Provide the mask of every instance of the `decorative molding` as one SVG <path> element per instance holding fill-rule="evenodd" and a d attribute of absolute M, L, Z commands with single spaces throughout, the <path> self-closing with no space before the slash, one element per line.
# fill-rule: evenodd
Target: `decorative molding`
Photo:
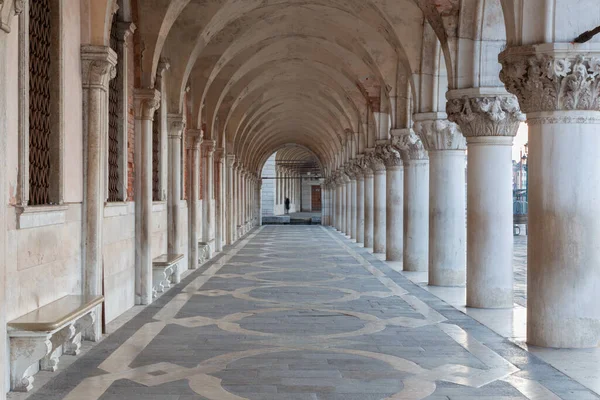
<path fill-rule="evenodd" d="M 181 139 L 183 131 L 185 128 L 185 120 L 182 114 L 167 114 L 167 118 L 169 129 L 168 134 L 169 138 Z"/>
<path fill-rule="evenodd" d="M 160 107 L 160 100 L 161 96 L 159 91 L 155 89 L 144 89 L 136 88 L 134 91 L 135 119 L 148 120 L 152 121 L 154 116 L 154 112 Z"/>
<path fill-rule="evenodd" d="M 435 119 L 431 120 L 423 120 L 415 121 L 414 126 L 414 130 L 421 139 L 425 147 L 428 151 L 445 150 L 462 150 L 466 149 L 466 143 L 465 139 L 459 130 L 456 124 L 445 119 Z"/>
<path fill-rule="evenodd" d="M 82 80 L 83 87 L 87 89 L 99 89 L 108 92 L 108 87 L 110 80 L 116 77 L 117 54 L 108 46 L 104 46 L 82 45 L 81 50 Z"/>
<path fill-rule="evenodd" d="M 499 60 L 502 65 L 500 78 L 509 92 L 517 96 L 523 112 L 527 113 L 549 111 L 568 111 L 577 110 L 600 111 L 600 51 L 576 50 L 569 48 L 555 47 L 553 43 L 509 48 L 499 55 Z"/>
<path fill-rule="evenodd" d="M 464 137 L 509 136 L 514 137 L 518 130 L 520 123 L 525 121 L 525 115 L 521 113 L 517 99 L 513 94 L 501 95 L 479 96 L 474 97 L 464 96 L 460 98 L 449 99 L 446 107 L 449 121 L 453 122 L 459 125 Z"/>
<path fill-rule="evenodd" d="M 399 149 L 405 162 L 411 160 L 428 160 L 428 153 L 424 146 L 420 137 L 411 129 L 403 129 L 399 135 L 392 136 L 392 145 Z"/>
<path fill-rule="evenodd" d="M 400 153 L 399 149 L 394 146 L 390 144 L 380 145 L 376 147 L 376 154 L 378 158 L 382 159 L 384 164 L 386 168 L 390 168 L 399 167 L 403 166 L 403 160 Z"/>
<path fill-rule="evenodd" d="M 0 30 L 9 33 L 11 24 L 11 19 L 22 12 L 24 7 L 24 0 L 0 0 Z"/>

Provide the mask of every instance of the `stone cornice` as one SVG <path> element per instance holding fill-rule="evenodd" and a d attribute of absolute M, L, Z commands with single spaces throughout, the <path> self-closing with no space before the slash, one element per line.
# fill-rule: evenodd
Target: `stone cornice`
<path fill-rule="evenodd" d="M 596 45 L 577 46 L 569 44 L 550 44 L 545 44 L 515 47 L 508 48 L 499 55 L 499 60 L 502 65 L 500 78 L 505 85 L 507 90 L 518 98 L 522 111 L 526 113 L 533 113 L 553 111 L 600 111 L 600 48 Z"/>
<path fill-rule="evenodd" d="M 110 80 L 116 76 L 117 55 L 109 46 L 104 46 L 82 45 L 81 50 L 82 84 L 84 88 L 108 91 L 108 87 Z"/>
<path fill-rule="evenodd" d="M 514 137 L 518 130 L 520 123 L 525 121 L 525 116 L 521 113 L 517 99 L 514 95 L 506 93 L 504 94 L 490 94 L 484 95 L 478 94 L 466 95 L 463 90 L 447 92 L 448 99 L 447 106 L 448 120 L 459 125 L 462 132 L 466 138 L 475 137 L 504 136 Z"/>
<path fill-rule="evenodd" d="M 134 92 L 135 118 L 145 120 L 153 120 L 154 113 L 160 106 L 160 92 L 155 89 L 146 89 L 136 88 Z"/>
<path fill-rule="evenodd" d="M 421 139 L 425 147 L 428 151 L 449 150 L 462 150 L 466 149 L 466 144 L 464 136 L 460 132 L 456 124 L 444 118 L 438 118 L 446 114 L 435 114 L 436 119 L 427 119 L 429 114 L 415 114 L 414 130 Z"/>
<path fill-rule="evenodd" d="M 392 145 L 396 147 L 401 151 L 402 157 L 405 162 L 411 160 L 428 160 L 428 154 L 419 136 L 411 129 L 402 129 L 400 130 L 396 130 L 392 136 Z"/>

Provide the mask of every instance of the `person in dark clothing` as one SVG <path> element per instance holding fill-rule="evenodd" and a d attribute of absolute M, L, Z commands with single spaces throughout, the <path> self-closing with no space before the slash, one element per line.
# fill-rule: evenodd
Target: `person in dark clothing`
<path fill-rule="evenodd" d="M 285 208 L 285 213 L 288 214 L 289 214 L 290 206 L 290 199 L 286 197 L 284 202 Z"/>

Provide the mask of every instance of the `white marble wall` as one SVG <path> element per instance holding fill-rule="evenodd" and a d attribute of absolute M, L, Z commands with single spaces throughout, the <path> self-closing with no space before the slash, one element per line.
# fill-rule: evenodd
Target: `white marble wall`
<path fill-rule="evenodd" d="M 153 205 L 152 220 L 151 243 L 151 251 L 152 259 L 166 253 L 167 253 L 168 239 L 168 231 L 167 226 L 168 222 L 167 211 L 167 206 L 166 202 L 154 202 Z"/>
<path fill-rule="evenodd" d="M 103 255 L 106 322 L 111 321 L 133 306 L 135 301 L 135 217 L 134 202 L 110 204 L 105 207 L 104 214 L 103 239 Z"/>

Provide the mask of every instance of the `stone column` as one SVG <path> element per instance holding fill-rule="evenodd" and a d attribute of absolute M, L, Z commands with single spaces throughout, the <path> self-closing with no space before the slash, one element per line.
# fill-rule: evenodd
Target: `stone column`
<path fill-rule="evenodd" d="M 356 240 L 357 236 L 357 201 L 356 203 L 357 195 L 357 191 L 356 170 L 355 166 L 352 166 L 351 178 L 350 185 L 351 191 L 350 195 L 351 199 L 351 224 L 350 235 L 351 239 Z"/>
<path fill-rule="evenodd" d="M 135 187 L 136 199 L 135 203 L 136 215 L 136 233 L 135 238 L 136 246 L 136 303 L 144 305 L 152 302 L 152 265 L 151 242 L 152 218 L 152 129 L 154 112 L 160 106 L 160 93 L 154 89 L 135 89 L 134 93 L 135 113 Z"/>
<path fill-rule="evenodd" d="M 188 215 L 189 215 L 188 228 L 189 269 L 198 269 L 198 244 L 199 240 L 198 229 L 198 216 L 199 194 L 200 160 L 200 149 L 202 142 L 202 131 L 195 129 L 187 129 L 188 148 L 191 160 L 191 168 L 189 180 Z"/>
<path fill-rule="evenodd" d="M 465 153 L 466 143 L 456 124 L 448 121 L 445 113 L 415 114 L 415 130 L 419 135 L 429 152 L 430 163 L 429 228 L 429 284 L 436 286 L 461 286 L 465 284 L 466 276 L 466 246 Z"/>
<path fill-rule="evenodd" d="M 600 84 L 600 43 L 573 45 L 569 43 L 548 43 L 536 45 L 510 48 L 499 55 L 503 68 L 500 76 L 509 92 L 517 96 L 522 111 L 526 114 L 529 127 L 528 186 L 529 213 L 528 218 L 528 279 L 527 342 L 532 345 L 561 348 L 597 347 L 600 340 L 600 308 L 597 303 L 600 286 L 600 221 L 598 217 L 600 204 L 600 157 L 598 153 L 600 146 L 600 102 L 598 98 L 598 88 Z"/>
<path fill-rule="evenodd" d="M 380 155 L 381 150 L 381 146 L 376 147 L 376 154 L 371 158 L 373 171 L 374 171 L 373 208 L 373 253 L 386 253 L 386 172 L 385 165 Z"/>
<path fill-rule="evenodd" d="M 372 168 L 371 155 L 367 155 L 363 160 L 362 165 L 364 176 L 364 248 L 373 248 L 374 224 L 374 173 Z"/>
<path fill-rule="evenodd" d="M 216 220 L 215 229 L 215 251 L 220 253 L 223 249 L 223 231 L 224 233 L 223 214 L 224 206 L 223 195 L 224 191 L 223 186 L 224 158 L 224 149 L 220 148 L 215 150 L 214 162 L 215 172 L 215 222 Z"/>
<path fill-rule="evenodd" d="M 393 136 L 393 140 L 396 146 L 402 149 L 402 157 L 404 161 L 404 244 L 403 271 L 428 271 L 429 241 L 429 162 L 428 155 L 421 140 L 412 129 L 396 130 L 397 136 Z"/>
<path fill-rule="evenodd" d="M 357 162 L 356 180 L 357 184 L 356 199 L 356 239 L 357 243 L 364 243 L 364 201 L 364 193 L 365 183 L 364 170 L 360 167 L 361 161 Z"/>
<path fill-rule="evenodd" d="M 448 92 L 447 112 L 449 120 L 458 124 L 467 141 L 468 150 L 467 217 L 467 306 L 482 308 L 513 308 L 513 259 L 512 149 L 513 139 L 524 117 L 520 111 L 517 99 L 502 88 L 475 88 Z"/>
<path fill-rule="evenodd" d="M 234 243 L 236 239 L 235 233 L 236 231 L 236 226 L 235 222 L 236 218 L 235 211 L 235 198 L 234 194 L 235 182 L 235 173 L 234 168 L 235 160 L 235 156 L 231 154 L 227 154 L 227 204 L 226 208 L 227 214 L 227 244 L 230 245 Z"/>
<path fill-rule="evenodd" d="M 169 172 L 167 205 L 168 209 L 168 253 L 177 254 L 181 252 L 181 239 L 182 235 L 180 222 L 181 198 L 182 198 L 181 181 L 182 176 L 181 169 L 181 148 L 182 134 L 184 127 L 184 119 L 182 115 L 176 114 L 168 114 L 168 124 L 169 128 L 168 137 L 168 174 Z M 178 266 L 178 270 L 175 276 L 175 283 L 179 283 L 182 266 Z"/>
<path fill-rule="evenodd" d="M 348 167 L 345 167 L 344 172 L 345 170 L 345 228 L 344 233 L 347 237 L 351 237 L 352 223 L 352 180 L 349 174 L 351 173 Z"/>
<path fill-rule="evenodd" d="M 115 77 L 116 71 L 117 55 L 111 48 L 102 46 L 82 46 L 81 52 L 83 95 L 83 133 L 86 138 L 85 161 L 84 211 L 83 216 L 85 231 L 85 259 L 83 271 L 83 294 L 90 296 L 102 295 L 103 279 L 103 245 L 102 241 L 104 205 L 108 194 L 105 190 L 106 175 L 105 170 L 105 158 L 109 152 L 106 146 L 108 134 L 108 88 L 110 79 Z M 102 332 L 101 314 L 98 314 L 91 335 L 88 339 L 96 341 L 100 339 Z M 101 313 L 101 307 L 97 307 L 97 312 Z"/>
<path fill-rule="evenodd" d="M 377 147 L 379 156 L 383 159 L 385 165 L 386 175 L 386 261 L 403 261 L 403 220 L 404 206 L 403 202 L 404 178 L 403 162 L 400 153 L 399 149 L 391 145 Z"/>
<path fill-rule="evenodd" d="M 336 226 L 335 226 L 338 231 L 342 232 L 343 219 L 342 215 L 343 215 L 342 211 L 344 194 L 343 191 L 343 180 L 339 171 L 338 171 L 335 182 L 336 184 Z"/>
<path fill-rule="evenodd" d="M 212 202 L 214 194 L 214 154 L 216 143 L 214 140 L 204 140 L 201 145 L 202 153 L 202 157 L 204 169 L 203 174 L 203 205 L 202 209 L 203 213 L 202 224 L 202 241 L 208 243 L 213 239 L 212 235 L 214 231 L 214 219 Z"/>
<path fill-rule="evenodd" d="M 347 213 L 347 188 L 346 184 L 347 184 L 346 180 L 347 178 L 344 172 L 342 172 L 340 178 L 340 188 L 341 186 L 340 194 L 341 192 L 340 210 L 341 224 L 340 229 L 341 233 L 345 234 L 347 225 L 346 223 L 347 219 L 346 215 Z"/>

